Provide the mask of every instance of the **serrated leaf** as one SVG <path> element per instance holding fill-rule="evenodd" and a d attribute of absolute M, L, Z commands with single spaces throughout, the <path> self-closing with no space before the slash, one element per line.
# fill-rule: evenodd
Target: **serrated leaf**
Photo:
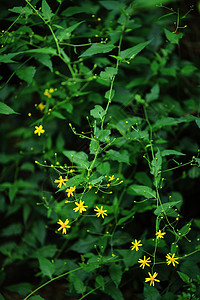
<path fill-rule="evenodd" d="M 7 9 L 10 11 L 16 13 L 29 15 L 33 13 L 32 9 L 31 8 L 27 6 L 23 7 L 21 6 L 17 6 L 19 7 L 14 7 L 10 9 Z"/>
<path fill-rule="evenodd" d="M 92 46 L 82 53 L 79 57 L 85 57 L 92 56 L 96 54 L 105 53 L 112 51 L 116 46 L 115 46 L 111 44 L 93 44 Z"/>
<path fill-rule="evenodd" d="M 51 278 L 52 278 L 52 276 L 55 270 L 54 264 L 47 259 L 43 257 L 39 256 L 41 257 L 38 257 L 40 268 L 41 271 L 43 276 L 47 276 Z"/>
<path fill-rule="evenodd" d="M 112 264 L 109 268 L 109 273 L 111 278 L 114 283 L 115 283 L 115 284 L 117 288 L 119 284 L 120 284 L 123 272 L 122 273 L 122 268 L 121 266 L 116 264 Z"/>
<path fill-rule="evenodd" d="M 101 71 L 100 74 L 100 78 L 107 80 L 111 80 L 113 77 L 113 76 L 117 74 L 117 69 L 112 67 L 107 67 L 106 66 L 105 71 Z"/>
<path fill-rule="evenodd" d="M 63 153 L 71 162 L 84 168 L 84 169 L 88 169 L 88 168 L 90 164 L 88 160 L 88 155 L 84 152 L 81 151 L 79 152 L 67 150 L 64 150 Z"/>
<path fill-rule="evenodd" d="M 103 276 L 99 275 L 96 277 L 96 282 L 102 289 L 103 291 L 104 289 L 104 280 Z"/>
<path fill-rule="evenodd" d="M 55 14 L 52 14 L 52 11 L 46 0 L 42 0 L 42 14 L 44 19 L 50 21 L 51 17 Z"/>
<path fill-rule="evenodd" d="M 20 114 L 14 111 L 14 110 L 4 103 L 2 102 L 0 102 L 0 114 L 10 115 L 11 114 Z"/>
<path fill-rule="evenodd" d="M 143 196 L 148 199 L 152 198 L 156 198 L 156 192 L 154 190 L 147 186 L 142 185 L 138 185 L 134 184 L 128 187 L 130 188 L 127 189 L 127 193 L 132 195 L 136 195 L 140 196 L 139 195 Z"/>
<path fill-rule="evenodd" d="M 16 72 L 17 76 L 21 79 L 25 81 L 30 85 L 32 81 L 36 71 L 36 68 L 32 66 L 27 66 L 29 67 L 26 67 L 22 69 L 18 69 Z"/>
<path fill-rule="evenodd" d="M 105 116 L 106 112 L 100 105 L 95 105 L 95 108 L 91 110 L 90 111 L 90 115 L 97 119 L 101 119 Z"/>
<path fill-rule="evenodd" d="M 151 41 L 146 41 L 148 42 L 141 43 L 133 47 L 127 49 L 120 52 L 120 56 L 122 60 L 128 59 L 132 59 L 147 46 Z"/>
<path fill-rule="evenodd" d="M 86 287 L 81 279 L 72 273 L 72 274 L 69 275 L 69 279 L 71 283 L 72 283 L 75 289 L 78 294 L 83 294 L 85 292 L 86 288 Z"/>

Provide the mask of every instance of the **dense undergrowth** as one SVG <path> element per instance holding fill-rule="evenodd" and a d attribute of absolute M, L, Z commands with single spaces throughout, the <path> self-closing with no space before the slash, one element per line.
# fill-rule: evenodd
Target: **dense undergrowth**
<path fill-rule="evenodd" d="M 2 21 L 0 58 L 1 66 L 0 110 L 1 116 L 1 149 L 0 160 L 2 167 L 0 188 L 1 192 L 1 269 L 0 278 L 1 290 L 0 299 L 116 299 L 199 299 L 200 295 L 200 231 L 200 217 L 198 212 L 200 163 L 199 150 L 200 107 L 199 94 L 200 80 L 198 51 L 195 40 L 198 31 L 194 21 L 199 17 L 198 4 L 190 6 L 183 1 L 174 2 L 149 0 L 121 1 L 54 1 L 22 0 L 2 4 L 0 15 Z"/>

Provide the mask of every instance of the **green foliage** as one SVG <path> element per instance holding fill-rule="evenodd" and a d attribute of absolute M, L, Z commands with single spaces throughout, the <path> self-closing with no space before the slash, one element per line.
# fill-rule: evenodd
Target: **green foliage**
<path fill-rule="evenodd" d="M 0 186 L 1 236 L 0 252 L 3 258 L 0 280 L 1 290 L 0 299 L 14 298 L 39 300 L 48 298 L 50 287 L 57 289 L 62 285 L 62 298 L 89 299 L 169 299 L 200 299 L 199 283 L 200 219 L 197 211 L 198 185 L 200 163 L 199 138 L 200 128 L 199 81 L 200 75 L 198 67 L 199 58 L 195 56 L 190 37 L 194 31 L 187 24 L 195 24 L 195 15 L 190 8 L 182 7 L 180 2 L 140 0 L 130 1 L 76 1 L 24 0 L 18 5 L 17 1 L 0 4 L 0 18 L 5 20 L 0 36 L 1 40 L 0 61 L 2 69 L 0 88 L 0 112 L 3 125 L 0 130 L 2 151 L 0 158 L 2 169 Z"/>

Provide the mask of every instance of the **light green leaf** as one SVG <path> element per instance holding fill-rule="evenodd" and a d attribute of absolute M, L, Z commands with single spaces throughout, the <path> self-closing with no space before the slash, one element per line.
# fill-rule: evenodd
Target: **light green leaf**
<path fill-rule="evenodd" d="M 6 290 L 17 293 L 24 296 L 31 292 L 32 288 L 33 290 L 33 285 L 27 282 L 21 282 L 21 283 L 8 286 L 6 286 Z M 0 299 L 1 300 L 1 297 Z"/>
<path fill-rule="evenodd" d="M 34 295 L 36 296 L 32 296 L 32 297 L 28 299 L 33 300 L 46 300 L 39 295 Z"/>
<path fill-rule="evenodd" d="M 136 195 L 140 196 L 139 195 L 143 196 L 148 199 L 152 198 L 156 198 L 156 192 L 149 187 L 148 186 L 140 185 L 132 184 L 134 185 L 129 186 L 128 190 L 127 188 L 127 193 L 131 195 Z"/>
<path fill-rule="evenodd" d="M 199 128 L 200 128 L 200 118 L 199 118 L 195 120 L 196 123 Z"/>
<path fill-rule="evenodd" d="M 18 114 L 18 113 L 14 111 L 14 110 L 4 103 L 2 102 L 0 102 L 0 114 L 10 115 L 11 114 Z"/>
<path fill-rule="evenodd" d="M 181 75 L 186 76 L 191 76 L 193 72 L 194 73 L 197 69 L 198 70 L 195 66 L 191 65 L 188 65 L 184 66 L 181 70 Z"/>
<path fill-rule="evenodd" d="M 114 45 L 110 44 L 93 44 L 92 46 L 82 53 L 79 57 L 83 57 L 92 56 L 96 54 L 102 53 L 106 53 L 112 51 L 115 47 Z"/>
<path fill-rule="evenodd" d="M 52 11 L 46 0 L 42 0 L 42 14 L 44 19 L 50 21 L 51 17 L 55 14 L 52 14 Z"/>
<path fill-rule="evenodd" d="M 185 154 L 175 150 L 168 150 L 170 149 L 161 151 L 162 158 L 163 157 L 170 155 L 176 155 L 180 156 L 183 155 L 187 155 Z"/>
<path fill-rule="evenodd" d="M 109 100 L 112 100 L 115 94 L 115 90 L 108 90 L 105 94 L 105 98 Z"/>
<path fill-rule="evenodd" d="M 164 203 L 163 204 L 156 208 L 156 210 L 154 212 L 155 215 L 160 215 L 162 213 L 168 215 L 166 216 L 177 217 L 178 215 L 178 214 L 173 208 L 174 206 L 178 206 L 176 205 L 182 202 L 180 201 L 174 201 L 170 202 Z"/>
<path fill-rule="evenodd" d="M 95 105 L 95 108 L 91 110 L 90 111 L 90 115 L 97 119 L 101 119 L 105 116 L 106 112 L 100 105 Z"/>
<path fill-rule="evenodd" d="M 51 278 L 52 278 L 52 276 L 55 270 L 54 264 L 47 259 L 43 257 L 38 257 L 40 268 L 41 271 L 43 276 L 47 276 Z"/>
<path fill-rule="evenodd" d="M 21 79 L 25 81 L 30 85 L 32 81 L 36 71 L 36 68 L 32 66 L 27 66 L 29 67 L 26 67 L 22 69 L 18 69 L 16 72 L 17 76 Z"/>
<path fill-rule="evenodd" d="M 167 39 L 173 44 L 178 44 L 180 39 L 184 36 L 183 35 L 182 33 L 176 34 L 172 32 L 168 31 L 170 30 L 164 29 L 165 34 Z"/>
<path fill-rule="evenodd" d="M 132 59 L 147 46 L 151 41 L 146 41 L 148 42 L 141 43 L 133 47 L 127 49 L 120 52 L 120 56 L 122 59 L 123 60 L 128 59 Z"/>
<path fill-rule="evenodd" d="M 17 6 L 19 7 L 14 7 L 10 9 L 8 9 L 9 11 L 20 14 L 24 14 L 29 15 L 33 13 L 32 9 L 31 8 L 27 6 L 23 7 L 21 6 Z"/>
<path fill-rule="evenodd" d="M 190 281 L 190 277 L 186 274 L 182 272 L 178 271 L 177 272 L 178 274 L 183 281 L 184 282 L 188 284 Z"/>
<path fill-rule="evenodd" d="M 111 80 L 113 77 L 113 76 L 117 74 L 117 69 L 113 67 L 107 67 L 106 67 L 104 72 L 103 70 L 100 74 L 100 77 L 103 79 L 107 80 Z"/>
<path fill-rule="evenodd" d="M 84 169 L 88 169 L 88 168 L 90 164 L 88 160 L 88 157 L 86 153 L 81 151 L 81 152 L 72 151 L 68 150 L 64 150 L 63 153 L 64 155 L 68 157 L 68 158 L 71 162 L 84 168 Z"/>

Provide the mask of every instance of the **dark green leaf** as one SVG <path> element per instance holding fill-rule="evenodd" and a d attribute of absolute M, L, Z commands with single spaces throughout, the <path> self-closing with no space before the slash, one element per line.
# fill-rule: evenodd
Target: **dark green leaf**
<path fill-rule="evenodd" d="M 50 20 L 53 15 L 51 9 L 46 0 L 42 0 L 42 14 L 44 19 L 50 21 Z"/>
<path fill-rule="evenodd" d="M 132 184 L 134 185 L 129 186 L 128 191 L 127 189 L 127 193 L 132 195 L 136 195 L 140 196 L 139 195 L 143 196 L 148 199 L 152 198 L 156 198 L 156 192 L 149 187 L 147 186 Z"/>
<path fill-rule="evenodd" d="M 85 57 L 92 56 L 96 54 L 102 53 L 106 53 L 112 51 L 115 47 L 114 45 L 108 44 L 93 44 L 92 46 L 82 53 L 79 57 Z"/>
<path fill-rule="evenodd" d="M 119 265 L 115 264 L 111 264 L 111 266 L 109 268 L 109 273 L 111 278 L 114 283 L 115 283 L 115 284 L 117 288 L 119 284 L 120 284 L 123 272 L 122 271 L 122 267 Z"/>
<path fill-rule="evenodd" d="M 25 67 L 21 69 L 18 69 L 16 72 L 17 76 L 21 79 L 25 81 L 30 85 L 32 81 L 36 71 L 36 68 L 32 66 L 27 66 L 29 67 Z"/>
<path fill-rule="evenodd" d="M 40 268 L 41 271 L 43 276 L 47 276 L 51 278 L 52 278 L 52 276 L 55 270 L 54 264 L 47 259 L 43 257 L 38 257 Z"/>
<path fill-rule="evenodd" d="M 151 41 L 146 41 L 148 42 L 141 43 L 133 47 L 127 49 L 120 52 L 120 56 L 122 60 L 128 59 L 132 59 L 147 46 Z"/>

